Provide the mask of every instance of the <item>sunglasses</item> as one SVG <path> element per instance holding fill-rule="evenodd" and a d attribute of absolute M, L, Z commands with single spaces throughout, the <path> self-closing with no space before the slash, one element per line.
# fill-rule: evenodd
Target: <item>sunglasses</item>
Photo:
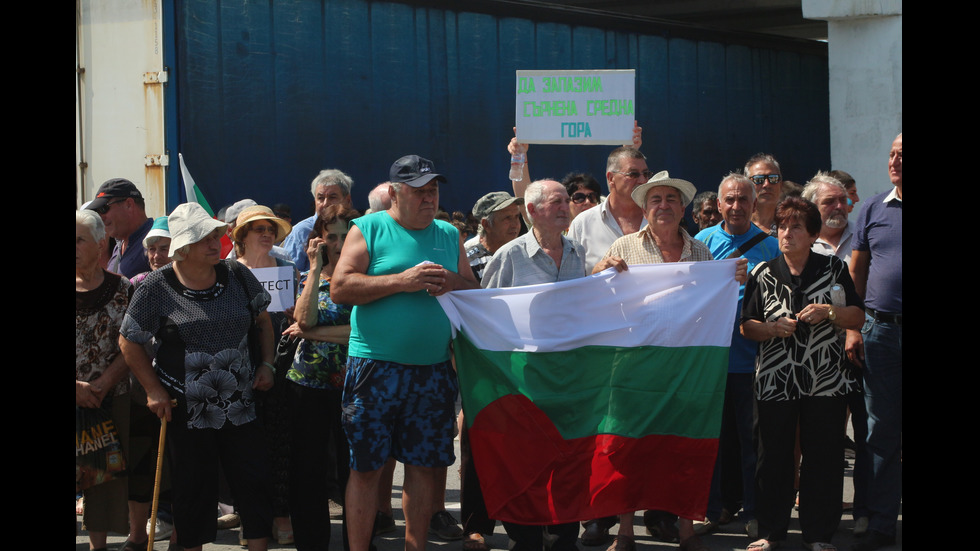
<path fill-rule="evenodd" d="M 756 175 L 750 177 L 757 186 L 763 185 L 767 179 L 771 185 L 779 184 L 781 177 L 779 174 L 770 174 L 768 175 Z"/>
<path fill-rule="evenodd" d="M 123 202 L 127 199 L 123 198 L 115 201 L 109 202 L 102 206 L 94 210 L 100 215 L 104 215 L 110 210 L 111 206 Z"/>
<path fill-rule="evenodd" d="M 635 179 L 641 176 L 646 180 L 649 180 L 653 175 L 652 171 L 647 170 L 641 173 L 639 172 L 630 172 L 612 171 L 615 173 L 623 175 L 629 179 Z"/>
<path fill-rule="evenodd" d="M 591 193 L 575 192 L 571 197 L 571 201 L 576 204 L 580 204 L 588 201 L 594 204 L 597 203 L 598 199 L 597 195 L 595 193 Z"/>
<path fill-rule="evenodd" d="M 256 226 L 254 225 L 249 227 L 249 231 L 251 231 L 260 234 L 268 233 L 274 236 L 277 234 L 277 230 L 276 226 L 271 225 L 267 226 L 266 225 Z"/>

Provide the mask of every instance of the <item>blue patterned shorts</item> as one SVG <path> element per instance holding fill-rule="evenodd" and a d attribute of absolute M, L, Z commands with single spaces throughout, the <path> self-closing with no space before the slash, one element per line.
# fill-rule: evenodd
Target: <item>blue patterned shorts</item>
<path fill-rule="evenodd" d="M 451 466 L 455 461 L 453 442 L 453 427 L 455 420 L 455 399 L 458 389 L 456 375 L 449 362 L 420 366 L 353 357 L 349 357 L 343 397 L 343 424 L 351 450 L 350 468 L 361 473 L 380 469 L 390 456 L 407 465 L 430 467 Z"/>

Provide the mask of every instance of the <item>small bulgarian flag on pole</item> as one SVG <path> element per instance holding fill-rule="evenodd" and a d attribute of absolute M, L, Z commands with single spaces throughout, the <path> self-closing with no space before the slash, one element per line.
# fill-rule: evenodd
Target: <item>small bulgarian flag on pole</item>
<path fill-rule="evenodd" d="M 607 271 L 572 281 L 523 287 L 452 292 L 438 298 L 454 328 L 454 344 L 464 412 L 475 462 L 490 518 L 524 524 L 552 524 L 585 520 L 645 509 L 666 510 L 690 519 L 704 517 L 717 449 L 727 372 L 728 350 L 736 314 L 739 285 L 733 278 L 735 260 L 631 266 L 627 272 Z"/>
<path fill-rule="evenodd" d="M 195 202 L 201 205 L 210 216 L 214 217 L 215 213 L 207 201 L 203 193 L 197 186 L 194 180 L 186 166 L 183 156 L 180 152 L 178 155 L 181 174 L 184 183 L 184 187 L 187 199 L 187 202 Z"/>

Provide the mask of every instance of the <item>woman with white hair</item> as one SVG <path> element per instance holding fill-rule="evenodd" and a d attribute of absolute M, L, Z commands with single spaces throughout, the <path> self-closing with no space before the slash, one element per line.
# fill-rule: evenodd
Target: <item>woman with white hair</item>
<path fill-rule="evenodd" d="M 168 216 L 163 216 L 155 219 L 151 228 L 143 240 L 144 254 L 146 255 L 150 271 L 144 272 L 133 276 L 130 280 L 134 287 L 139 285 L 146 277 L 150 273 L 170 263 L 169 253 L 171 240 L 168 224 Z"/>
<path fill-rule="evenodd" d="M 106 239 L 104 224 L 98 214 L 90 210 L 76 211 L 76 408 L 101 408 L 107 411 L 117 430 L 125 452 L 128 448 L 129 421 L 128 368 L 118 346 L 119 330 L 129 302 L 130 282 L 124 277 L 107 271 L 100 265 L 100 253 L 105 249 Z M 85 504 L 83 522 L 89 533 L 91 550 L 106 549 L 107 531 L 127 533 L 129 528 L 127 517 L 127 485 L 125 477 L 98 484 L 83 491 Z"/>
<path fill-rule="evenodd" d="M 168 430 L 168 445 L 173 461 L 173 500 L 178 543 L 190 551 L 216 539 L 215 503 L 218 499 L 218 460 L 231 488 L 243 520 L 243 534 L 250 550 L 266 550 L 272 522 L 270 472 L 266 448 L 255 444 L 264 440 L 255 412 L 254 391 L 272 388 L 273 333 L 267 307 L 271 299 L 251 273 L 239 263 L 220 260 L 221 239 L 227 225 L 210 217 L 199 204 L 187 203 L 178 206 L 169 217 L 172 263 L 150 274 L 136 291 L 121 328 L 120 345 L 127 362 L 147 392 L 147 406 L 160 417 L 173 421 Z M 143 345 L 150 341 L 156 351 L 152 365 Z M 258 355 L 250 354 L 250 340 L 257 341 Z M 176 407 L 171 406 L 171 397 L 176 398 Z"/>

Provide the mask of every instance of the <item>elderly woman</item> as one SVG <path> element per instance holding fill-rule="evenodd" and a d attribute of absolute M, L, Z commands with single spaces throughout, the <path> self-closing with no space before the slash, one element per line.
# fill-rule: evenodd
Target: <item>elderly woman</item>
<path fill-rule="evenodd" d="M 265 550 L 272 523 L 270 476 L 266 449 L 255 444 L 264 439 L 255 411 L 253 391 L 271 389 L 274 375 L 271 367 L 274 351 L 270 318 L 266 309 L 271 299 L 252 274 L 239 263 L 220 260 L 221 239 L 227 224 L 214 220 L 196 202 L 179 205 L 169 217 L 172 263 L 150 274 L 135 293 L 121 328 L 120 346 L 128 364 L 147 392 L 147 406 L 160 417 L 173 421 L 167 433 L 173 473 L 173 500 L 178 543 L 189 550 L 198 549 L 216 537 L 215 504 L 218 498 L 218 464 L 219 460 L 243 520 L 243 531 L 250 550 Z M 156 351 L 152 366 L 143 345 L 151 341 Z M 250 356 L 249 339 L 258 339 L 259 357 Z M 176 398 L 177 406 L 171 407 L 171 397 Z"/>
<path fill-rule="evenodd" d="M 82 408 L 103 408 L 108 412 L 117 429 L 125 451 L 128 447 L 129 422 L 128 367 L 119 350 L 118 335 L 129 300 L 131 287 L 127 278 L 103 270 L 100 264 L 100 252 L 106 248 L 105 226 L 98 214 L 90 210 L 76 211 L 76 406 Z M 85 508 L 83 522 L 89 533 L 91 549 L 106 549 L 107 531 L 127 533 L 127 482 L 124 477 L 90 487 L 84 491 Z"/>
<path fill-rule="evenodd" d="M 348 231 L 349 222 L 358 216 L 358 212 L 340 203 L 327 208 L 323 217 L 318 218 L 310 235 L 307 248 L 310 270 L 305 275 L 302 292 L 295 309 L 296 322 L 283 333 L 300 339 L 293 363 L 286 376 L 285 393 L 289 409 L 290 427 L 290 499 L 296 547 L 300 550 L 327 550 L 330 540 L 329 497 L 341 498 L 344 494 L 348 472 L 349 450 L 341 423 L 341 400 L 344 386 L 350 325 L 351 307 L 335 304 L 330 298 L 330 282 Z"/>
<path fill-rule="evenodd" d="M 843 470 L 840 463 L 843 453 L 846 395 L 855 383 L 844 368 L 844 351 L 837 333 L 845 329 L 858 329 L 864 321 L 863 304 L 855 290 L 846 265 L 839 258 L 810 252 L 821 229 L 821 216 L 816 206 L 800 198 L 788 198 L 779 204 L 775 213 L 781 257 L 755 265 L 745 289 L 741 329 L 743 336 L 761 343 L 756 365 L 755 393 L 756 397 L 759 455 L 757 509 L 761 539 L 749 545 L 749 550 L 766 551 L 786 539 L 793 501 L 794 464 L 793 455 L 797 426 L 804 459 L 800 473 L 800 522 L 805 545 L 812 550 L 832 550 L 831 540 L 841 517 Z"/>
<path fill-rule="evenodd" d="M 128 465 L 129 487 L 129 514 L 130 522 L 129 535 L 124 548 L 144 547 L 148 537 L 147 524 L 153 492 L 160 424 L 159 420 L 146 406 L 146 394 L 137 379 L 130 378 L 132 389 L 130 393 L 130 447 L 127 451 L 130 461 Z M 154 220 L 151 228 L 142 242 L 150 270 L 133 276 L 130 281 L 134 289 L 140 285 L 150 273 L 170 263 L 169 252 L 171 239 L 166 215 Z M 161 501 L 168 504 L 170 481 L 168 465 L 164 470 L 161 486 L 163 490 Z"/>
<path fill-rule="evenodd" d="M 131 283 L 136 287 L 145 279 L 148 274 L 170 263 L 169 253 L 171 240 L 168 224 L 168 217 L 164 216 L 155 219 L 150 230 L 143 240 L 144 254 L 146 255 L 150 271 L 144 272 L 136 275 L 130 279 Z"/>
<path fill-rule="evenodd" d="M 648 224 L 645 229 L 619 238 L 612 245 L 601 262 L 594 267 L 593 274 L 611 266 L 624 270 L 626 264 L 654 264 L 672 262 L 693 262 L 714 260 L 706 244 L 692 238 L 681 226 L 685 209 L 691 202 L 697 191 L 695 186 L 686 180 L 671 178 L 667 171 L 661 171 L 650 178 L 647 182 L 636 187 L 631 193 L 631 198 L 643 211 Z M 670 512 L 650 510 L 644 513 L 644 522 L 652 534 L 665 541 L 679 539 L 681 551 L 706 551 L 707 547 L 694 532 L 693 518 L 679 518 L 677 530 L 673 526 L 674 515 Z M 609 551 L 631 551 L 636 549 L 632 525 L 632 512 L 621 514 L 619 533 Z M 741 282 L 745 282 L 747 261 L 743 258 L 737 261 L 735 279 Z M 706 483 L 710 482 L 710 472 Z"/>
<path fill-rule="evenodd" d="M 276 373 L 276 383 L 272 390 L 258 401 L 259 415 L 264 422 L 271 454 L 273 483 L 273 506 L 275 535 L 280 545 L 293 544 L 293 531 L 290 520 L 288 473 L 289 447 L 286 405 L 282 389 L 285 373 Z M 236 218 L 236 225 L 231 232 L 236 260 L 250 269 L 280 267 L 289 267 L 295 275 L 291 289 L 295 290 L 298 273 L 293 263 L 270 254 L 275 244 L 282 242 L 292 229 L 291 225 L 274 214 L 270 208 L 262 205 L 254 205 L 243 208 Z M 274 342 L 278 342 L 287 320 L 287 312 L 270 312 L 274 336 Z"/>

